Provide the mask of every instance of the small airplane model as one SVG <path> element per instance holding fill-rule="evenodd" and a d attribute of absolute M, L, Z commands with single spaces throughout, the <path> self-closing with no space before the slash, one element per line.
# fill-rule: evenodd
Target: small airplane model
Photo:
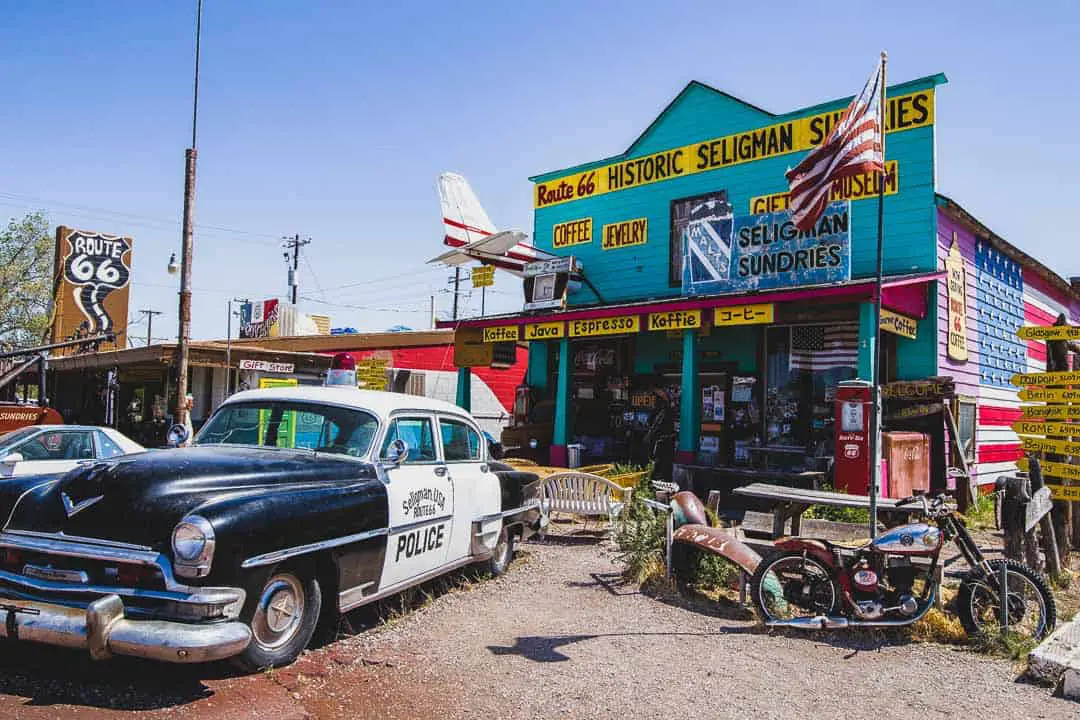
<path fill-rule="evenodd" d="M 465 178 L 457 173 L 445 172 L 439 175 L 437 183 L 445 232 L 443 243 L 453 249 L 427 261 L 452 265 L 459 265 L 476 262 L 497 267 L 522 277 L 525 264 L 555 257 L 525 242 L 526 234 L 516 230 L 498 230 L 491 221 Z"/>

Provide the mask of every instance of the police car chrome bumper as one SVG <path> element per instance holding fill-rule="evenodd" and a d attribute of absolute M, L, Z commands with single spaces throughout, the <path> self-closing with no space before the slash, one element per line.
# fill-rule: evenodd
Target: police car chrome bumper
<path fill-rule="evenodd" d="M 250 628 L 237 621 L 192 624 L 160 620 L 135 620 L 125 618 L 123 600 L 116 594 L 102 597 L 90 603 L 85 609 L 30 600 L 0 599 L 0 611 L 7 621 L 0 624 L 0 637 L 78 649 L 88 650 L 94 659 L 106 659 L 114 655 L 123 655 L 174 663 L 201 663 L 227 658 L 242 652 L 251 640 Z"/>

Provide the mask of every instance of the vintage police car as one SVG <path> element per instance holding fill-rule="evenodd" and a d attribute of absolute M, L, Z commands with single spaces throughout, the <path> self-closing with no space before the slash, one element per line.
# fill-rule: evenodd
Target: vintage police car
<path fill-rule="evenodd" d="M 176 662 L 197 662 L 229 658 L 246 670 L 289 664 L 307 646 L 320 622 L 467 564 L 482 563 L 495 575 L 505 571 L 517 541 L 541 530 L 547 519 L 540 509 L 539 478 L 494 461 L 475 421 L 458 407 L 433 399 L 343 387 L 257 389 L 232 395 L 205 423 L 192 447 L 153 451 L 102 461 L 57 478 L 15 479 L 0 486 L 0 620 L 0 637 L 86 649 L 97 659 L 119 654 Z"/>

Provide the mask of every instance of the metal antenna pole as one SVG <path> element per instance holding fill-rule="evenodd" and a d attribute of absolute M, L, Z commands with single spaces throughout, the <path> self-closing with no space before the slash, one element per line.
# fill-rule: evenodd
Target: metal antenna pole
<path fill-rule="evenodd" d="M 878 506 L 878 496 L 881 477 L 882 459 L 881 408 L 880 373 L 881 341 L 880 332 L 883 277 L 884 202 L 886 176 L 885 159 L 885 122 L 887 111 L 885 92 L 887 53 L 883 51 L 881 55 L 880 96 L 880 133 L 882 169 L 879 175 L 880 183 L 878 190 L 878 231 L 876 255 L 876 284 L 873 333 L 874 339 L 872 358 L 873 365 L 871 374 L 873 407 L 871 417 L 871 441 L 873 445 L 870 486 L 870 537 L 875 539 L 877 532 Z"/>

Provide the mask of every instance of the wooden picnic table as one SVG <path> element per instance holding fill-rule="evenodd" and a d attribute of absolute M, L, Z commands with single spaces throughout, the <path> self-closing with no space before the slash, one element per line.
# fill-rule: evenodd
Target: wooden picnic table
<path fill-rule="evenodd" d="M 732 493 L 765 502 L 772 506 L 773 518 L 772 540 L 782 537 L 788 520 L 792 523 L 790 535 L 799 535 L 802 515 L 813 505 L 826 505 L 836 507 L 849 507 L 870 509 L 870 497 L 829 491 L 795 488 L 764 483 L 754 483 L 746 486 L 734 488 Z M 884 513 L 909 514 L 917 511 L 917 506 L 911 505 L 901 506 L 898 499 L 878 498 L 878 511 Z"/>

